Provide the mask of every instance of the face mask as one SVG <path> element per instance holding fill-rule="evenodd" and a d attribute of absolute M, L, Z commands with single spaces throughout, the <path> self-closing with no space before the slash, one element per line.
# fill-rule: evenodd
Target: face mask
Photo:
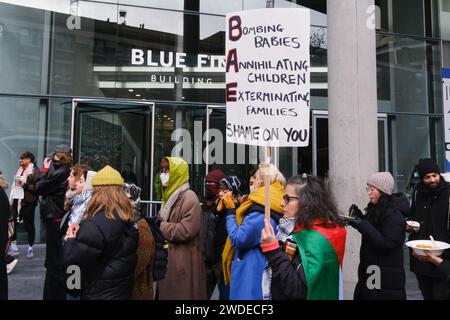
<path fill-rule="evenodd" d="M 253 185 L 252 185 L 248 188 L 250 189 L 250 193 L 253 193 L 257 188 L 257 186 Z"/>
<path fill-rule="evenodd" d="M 217 195 L 219 191 L 219 186 L 216 184 L 206 184 L 205 187 L 205 195 L 206 199 L 211 200 L 213 200 Z"/>
<path fill-rule="evenodd" d="M 161 183 L 163 187 L 166 187 L 169 181 L 169 173 L 161 173 L 160 176 Z"/>

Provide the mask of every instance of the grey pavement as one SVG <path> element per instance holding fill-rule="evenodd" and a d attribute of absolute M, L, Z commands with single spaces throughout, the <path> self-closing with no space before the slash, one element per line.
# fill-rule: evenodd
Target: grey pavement
<path fill-rule="evenodd" d="M 45 276 L 45 269 L 44 265 L 45 253 L 45 244 L 35 244 L 33 247 L 34 255 L 34 259 L 26 259 L 26 252 L 28 248 L 28 245 L 18 245 L 20 254 L 17 256 L 18 262 L 13 271 L 8 276 L 9 298 L 11 300 L 42 300 L 42 296 Z"/>
<path fill-rule="evenodd" d="M 26 256 L 27 245 L 18 245 L 20 253 L 18 257 L 18 263 L 12 272 L 8 275 L 9 295 L 9 300 L 41 300 L 42 298 L 43 288 L 45 276 L 44 260 L 45 258 L 45 244 L 37 244 L 33 246 L 34 252 L 34 259 L 27 259 Z M 421 300 L 423 299 L 417 284 L 417 281 L 414 274 L 409 271 L 409 261 L 408 250 L 405 246 L 405 260 L 406 286 L 407 296 L 408 300 Z M 218 298 L 217 286 L 211 300 L 217 300 Z"/>

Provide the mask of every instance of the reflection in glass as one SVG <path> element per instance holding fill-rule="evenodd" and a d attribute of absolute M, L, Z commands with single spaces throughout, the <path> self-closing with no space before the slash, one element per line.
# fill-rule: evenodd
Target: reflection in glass
<path fill-rule="evenodd" d="M 440 104 L 434 98 L 436 90 L 438 93 L 440 84 L 436 80 L 440 73 L 439 66 L 440 49 L 438 42 L 420 40 L 413 38 L 391 35 L 377 34 L 377 75 L 379 112 L 411 112 L 428 113 L 439 112 Z"/>

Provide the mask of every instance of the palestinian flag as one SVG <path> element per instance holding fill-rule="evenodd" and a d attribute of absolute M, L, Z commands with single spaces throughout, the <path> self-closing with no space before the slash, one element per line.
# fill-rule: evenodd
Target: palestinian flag
<path fill-rule="evenodd" d="M 346 232 L 344 227 L 337 226 L 334 228 L 326 228 L 317 222 L 311 229 L 298 228 L 294 230 L 292 235 L 298 246 L 301 259 L 307 282 L 307 300 L 343 300 L 342 264 L 345 250 Z"/>

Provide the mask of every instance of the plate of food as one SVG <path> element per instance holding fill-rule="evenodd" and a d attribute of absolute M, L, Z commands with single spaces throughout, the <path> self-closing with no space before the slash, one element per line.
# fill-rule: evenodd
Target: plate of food
<path fill-rule="evenodd" d="M 419 255 L 426 256 L 425 250 L 430 251 L 433 255 L 438 256 L 442 255 L 443 251 L 450 248 L 450 244 L 443 242 L 439 241 L 423 240 L 416 240 L 412 241 L 406 242 L 406 246 L 412 248 L 415 253 Z"/>

